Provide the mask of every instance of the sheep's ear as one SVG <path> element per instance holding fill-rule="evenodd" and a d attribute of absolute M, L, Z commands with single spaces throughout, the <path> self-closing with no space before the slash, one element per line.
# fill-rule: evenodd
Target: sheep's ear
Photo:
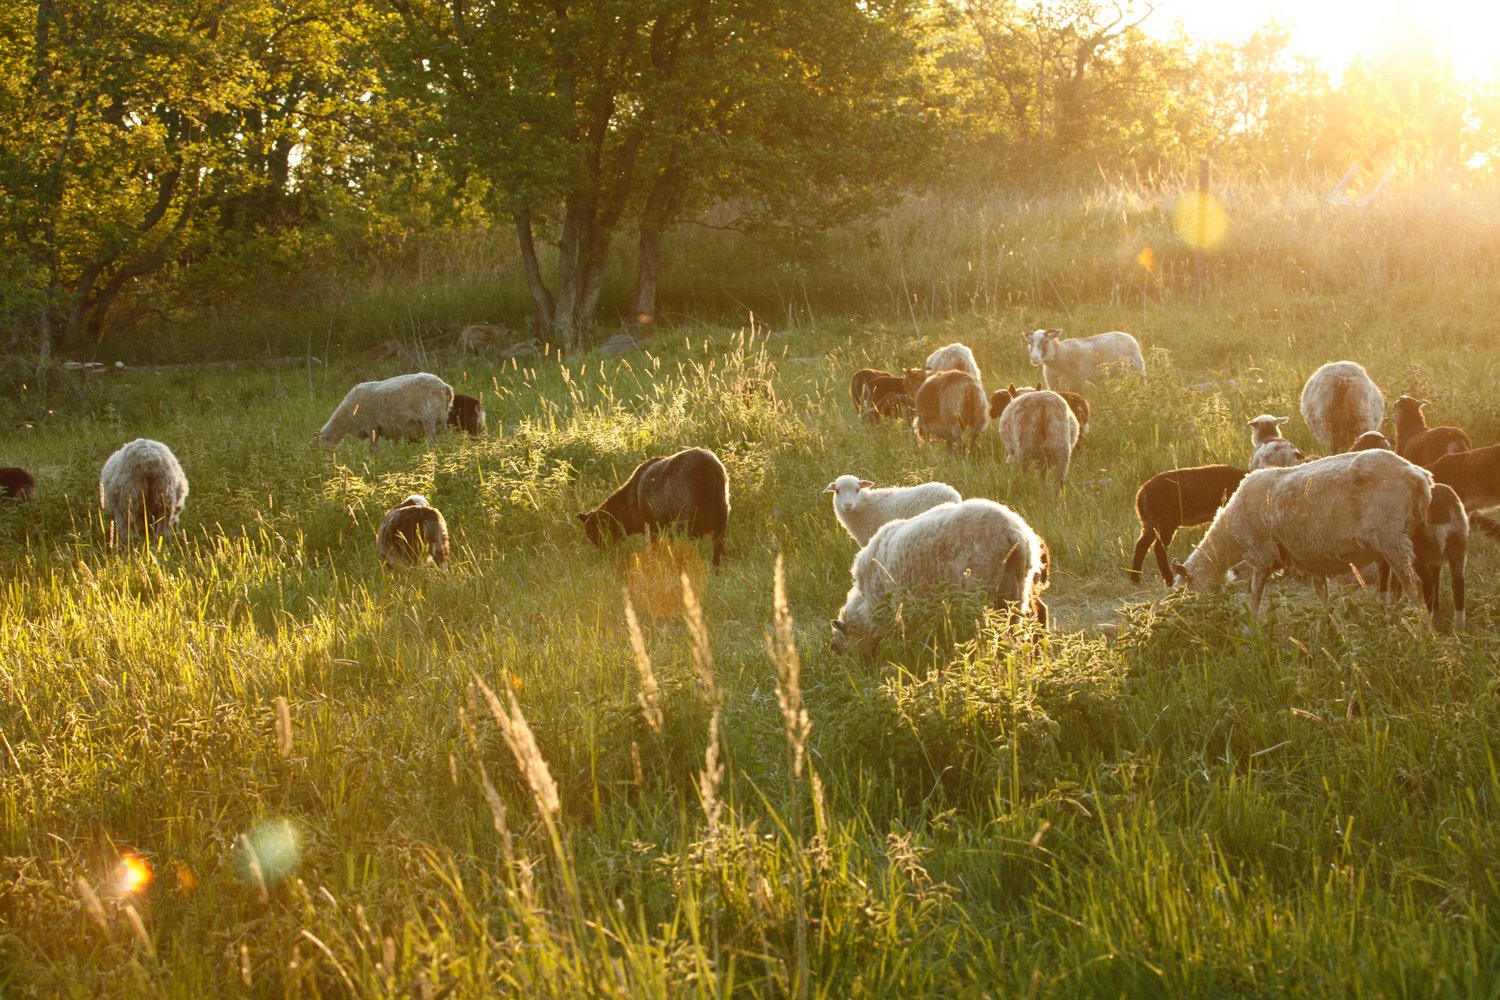
<path fill-rule="evenodd" d="M 581 522 L 587 522 L 589 516 L 588 512 L 581 512 L 576 514 L 577 519 Z"/>
<path fill-rule="evenodd" d="M 1422 399 L 1418 401 L 1419 407 L 1424 407 L 1431 404 L 1430 400 Z"/>
<path fill-rule="evenodd" d="M 1045 339 L 1055 339 L 1061 336 L 1063 331 L 1060 329 L 1049 329 L 1045 331 Z"/>
<path fill-rule="evenodd" d="M 1277 425 L 1283 425 L 1289 422 L 1290 418 L 1289 416 L 1277 418 Z"/>
<path fill-rule="evenodd" d="M 844 623 L 838 619 L 831 619 L 830 622 L 831 629 L 836 632 L 842 634 L 846 634 L 846 628 Z"/>
<path fill-rule="evenodd" d="M 1008 394 L 1013 398 L 1017 393 L 1016 387 L 1014 383 L 1010 383 L 1007 388 Z"/>
<path fill-rule="evenodd" d="M 828 493 L 836 492 L 835 483 L 831 482 L 824 488 L 823 492 Z"/>
<path fill-rule="evenodd" d="M 864 480 L 860 480 L 859 485 L 859 489 L 866 489 L 874 486 L 875 485 L 873 481 Z"/>

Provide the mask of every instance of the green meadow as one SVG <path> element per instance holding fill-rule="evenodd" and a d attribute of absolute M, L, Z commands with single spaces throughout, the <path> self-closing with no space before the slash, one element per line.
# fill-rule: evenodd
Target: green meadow
<path fill-rule="evenodd" d="M 1345 587 L 1325 613 L 1302 582 L 1273 582 L 1263 626 L 1249 619 L 1243 583 L 1218 596 L 1168 595 L 1149 560 L 1139 586 L 1127 581 L 1138 484 L 1168 467 L 1249 460 L 1248 418 L 1291 414 L 1287 436 L 1316 451 L 1296 408 L 1303 380 L 1323 361 L 1360 360 L 1387 393 L 1428 397 L 1430 418 L 1499 442 L 1500 192 L 1438 180 L 1391 189 L 1364 211 L 1326 207 L 1315 189 L 1224 188 L 1231 237 L 1198 262 L 1173 232 L 1168 189 L 1112 183 L 1068 196 L 955 195 L 910 201 L 870 229 L 837 233 L 801 264 L 728 234 L 696 233 L 662 282 L 682 292 L 643 351 L 498 360 L 439 336 L 524 293 L 517 271 L 446 253 L 336 300 L 314 284 L 256 310 L 119 346 L 126 361 L 232 355 L 225 341 L 299 364 L 82 375 L 9 364 L 0 457 L 37 475 L 36 499 L 0 511 L 0 993 L 10 996 L 507 996 L 1474 997 L 1500 994 L 1500 648 L 1496 543 L 1476 533 L 1470 549 L 1468 628 L 1454 633 L 1446 579 L 1436 632 L 1412 609 Z M 829 623 L 844 601 L 854 549 L 821 490 L 846 471 L 889 485 L 937 479 L 1018 509 L 1051 546 L 1053 630 L 1035 645 L 962 602 L 914 604 L 872 661 L 829 652 Z M 1081 335 L 1124 328 L 1145 347 L 1149 375 L 1095 388 L 1092 423 L 1060 499 L 1008 464 L 993 428 L 968 457 L 920 444 L 899 424 L 861 425 L 846 391 L 855 368 L 913 365 L 952 340 L 974 348 L 989 388 L 1035 382 L 1018 334 L 1043 324 Z M 693 445 L 714 449 L 729 471 L 732 507 L 725 564 L 708 568 L 709 543 L 632 538 L 599 552 L 573 516 L 599 502 L 645 457 Z M 489 434 L 318 450 L 309 441 L 352 383 L 421 368 L 484 400 Z M 114 448 L 139 436 L 168 443 L 192 482 L 177 541 L 112 548 L 97 501 L 97 472 Z M 383 511 L 418 491 L 447 516 L 454 550 L 446 569 L 385 570 L 372 541 Z M 369 360 L 364 349 L 391 339 L 410 356 Z M 1203 529 L 1188 529 L 1172 548 L 1180 559 Z"/>

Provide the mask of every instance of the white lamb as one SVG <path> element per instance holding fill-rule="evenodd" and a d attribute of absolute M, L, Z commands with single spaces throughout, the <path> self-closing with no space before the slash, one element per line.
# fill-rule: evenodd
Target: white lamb
<path fill-rule="evenodd" d="M 143 528 L 152 538 L 172 534 L 189 492 L 188 481 L 177 459 L 166 445 L 154 440 L 141 438 L 125 444 L 111 455 L 101 470 L 99 489 L 101 506 L 112 519 L 115 537 L 123 541 L 129 541 L 136 530 Z"/>
<path fill-rule="evenodd" d="M 1266 468 L 1295 466 L 1306 458 L 1290 441 L 1278 437 L 1259 445 L 1255 450 L 1249 465 L 1250 471 Z"/>
<path fill-rule="evenodd" d="M 1383 558 L 1393 567 L 1409 597 L 1415 602 L 1422 592 L 1413 565 L 1412 535 L 1424 524 L 1432 500 L 1432 474 L 1385 450 L 1367 450 L 1331 456 L 1289 468 L 1269 468 L 1249 473 L 1227 503 L 1218 512 L 1202 541 L 1185 563 L 1173 563 L 1178 585 L 1207 592 L 1219 591 L 1229 569 L 1243 560 L 1250 567 L 1250 608 L 1258 618 L 1265 583 L 1276 569 L 1288 566 L 1312 577 L 1320 599 L 1327 605 L 1327 576 Z"/>
<path fill-rule="evenodd" d="M 1280 427 L 1290 421 L 1290 417 L 1279 417 L 1268 414 L 1262 414 L 1246 423 L 1252 430 L 1252 451 L 1270 441 L 1282 439 Z"/>
<path fill-rule="evenodd" d="M 1131 334 L 1115 331 L 1084 338 L 1060 339 L 1062 331 L 1057 329 L 1038 329 L 1022 334 L 1032 365 L 1042 367 L 1043 383 L 1048 388 L 1081 391 L 1087 383 L 1097 380 L 1112 371 L 1120 371 L 1129 368 L 1140 374 L 1145 375 L 1144 358 L 1138 341 Z"/>
<path fill-rule="evenodd" d="M 953 343 L 934 351 L 926 361 L 925 366 L 930 372 L 953 370 L 965 371 L 973 376 L 982 387 L 983 381 L 975 358 L 971 349 L 962 343 Z"/>
<path fill-rule="evenodd" d="M 369 438 L 373 447 L 377 447 L 379 438 L 412 438 L 423 436 L 432 441 L 445 428 L 454 395 L 452 387 L 436 376 L 428 373 L 411 373 L 384 380 L 359 383 L 350 390 L 318 434 L 319 441 L 326 446 L 336 445 L 346 434 Z"/>
<path fill-rule="evenodd" d="M 1350 361 L 1324 363 L 1307 381 L 1302 392 L 1300 406 L 1302 416 L 1325 450 L 1343 452 L 1364 433 L 1378 430 L 1384 418 L 1384 396 L 1362 366 Z"/>
<path fill-rule="evenodd" d="M 839 617 L 832 621 L 834 650 L 842 650 L 852 644 L 867 656 L 877 651 L 893 604 L 907 597 L 924 597 L 943 584 L 979 589 L 993 607 L 1009 607 L 1017 617 L 1033 616 L 1045 627 L 1047 610 L 1039 597 L 1048 579 L 1048 558 L 1045 544 L 1018 514 L 1001 504 L 985 499 L 972 499 L 939 505 L 911 518 L 886 522 L 856 556 L 851 568 L 853 583 Z"/>
<path fill-rule="evenodd" d="M 824 492 L 833 493 L 833 510 L 838 520 L 859 545 L 864 546 L 881 526 L 891 520 L 908 518 L 943 503 L 961 501 L 961 496 L 957 490 L 945 483 L 931 482 L 905 487 L 873 488 L 874 483 L 848 474 L 839 477 L 825 488 Z"/>
<path fill-rule="evenodd" d="M 1066 401 L 1057 393 L 1047 390 L 1023 392 L 1006 405 L 999 419 L 999 433 L 1007 453 L 1007 462 L 1019 463 L 1024 471 L 1037 467 L 1044 489 L 1048 468 L 1052 470 L 1058 490 L 1062 489 L 1067 479 L 1072 453 L 1081 433 L 1079 421 Z"/>

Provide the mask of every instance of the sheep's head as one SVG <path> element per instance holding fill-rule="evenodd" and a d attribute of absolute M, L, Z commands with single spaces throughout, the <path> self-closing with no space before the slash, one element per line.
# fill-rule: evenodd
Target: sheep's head
<path fill-rule="evenodd" d="M 621 534 L 621 526 L 615 518 L 602 510 L 596 509 L 586 512 L 581 512 L 576 515 L 582 524 L 587 538 L 597 547 L 602 548 L 607 541 L 617 540 Z"/>
<path fill-rule="evenodd" d="M 1174 579 L 1173 588 L 1177 590 L 1202 592 L 1210 594 L 1217 593 L 1222 587 L 1223 581 L 1221 576 L 1215 572 L 1213 567 L 1208 565 L 1196 549 L 1189 557 L 1186 564 L 1175 560 L 1171 563 Z"/>
<path fill-rule="evenodd" d="M 412 507 L 421 506 L 431 506 L 428 500 L 422 494 L 412 494 L 395 506 L 398 508 Z"/>
<path fill-rule="evenodd" d="M 1262 414 L 1247 422 L 1252 431 L 1253 442 L 1258 445 L 1281 437 L 1280 427 L 1290 421 L 1290 417 L 1278 417 L 1267 414 Z"/>
<path fill-rule="evenodd" d="M 915 399 L 916 392 L 932 373 L 928 368 L 909 368 L 904 371 L 904 387 L 907 394 Z"/>
<path fill-rule="evenodd" d="M 878 652 L 880 644 L 880 635 L 870 627 L 849 616 L 847 610 L 843 617 L 830 620 L 831 633 L 830 650 L 837 654 L 853 651 L 864 657 L 872 657 Z"/>
<path fill-rule="evenodd" d="M 1394 446 L 1388 437 L 1378 430 L 1366 431 L 1355 439 L 1349 450 L 1351 452 L 1365 450 L 1381 449 L 1395 451 Z"/>
<path fill-rule="evenodd" d="M 1430 401 L 1405 395 L 1401 395 L 1393 404 L 1393 420 L 1398 429 L 1405 423 L 1425 423 L 1425 418 L 1422 412 L 1423 407 L 1430 405 Z"/>
<path fill-rule="evenodd" d="M 834 502 L 836 508 L 847 512 L 855 510 L 860 504 L 860 492 L 875 485 L 872 481 L 858 479 L 854 476 L 845 474 L 839 477 L 825 488 L 824 492 L 835 493 Z"/>
<path fill-rule="evenodd" d="M 1033 366 L 1039 366 L 1052 358 L 1055 352 L 1054 342 L 1061 336 L 1062 331 L 1058 329 L 1038 329 L 1022 335 L 1029 350 L 1030 356 L 1030 361 Z"/>

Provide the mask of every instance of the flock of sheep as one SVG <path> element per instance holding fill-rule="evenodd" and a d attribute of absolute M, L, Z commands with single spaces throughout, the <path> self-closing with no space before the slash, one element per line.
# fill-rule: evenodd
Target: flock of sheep
<path fill-rule="evenodd" d="M 1137 581 L 1147 552 L 1152 550 L 1166 585 L 1211 592 L 1220 589 L 1231 570 L 1249 571 L 1251 609 L 1258 617 L 1264 585 L 1277 570 L 1309 577 L 1326 604 L 1328 577 L 1350 572 L 1377 579 L 1383 594 L 1392 578 L 1415 603 L 1420 594 L 1432 623 L 1442 565 L 1449 566 L 1457 627 L 1464 624 L 1463 575 L 1472 510 L 1500 503 L 1500 444 L 1474 450 L 1468 435 L 1454 427 L 1427 427 L 1422 409 L 1428 402 L 1403 396 L 1394 404 L 1395 443 L 1379 431 L 1385 417 L 1385 398 L 1360 364 L 1343 360 L 1319 367 L 1303 388 L 1300 413 L 1330 457 L 1309 459 L 1280 433 L 1289 418 L 1265 414 L 1250 421 L 1252 456 L 1248 468 L 1215 465 L 1169 470 L 1147 479 L 1135 497 L 1141 527 L 1129 575 Z M 1017 512 L 991 499 L 966 498 L 945 482 L 882 489 L 851 474 L 830 482 L 834 515 L 860 548 L 851 566 L 852 586 L 834 626 L 834 648 L 878 649 L 896 597 L 933 595 L 946 586 L 977 590 L 990 605 L 1046 627 L 1050 556 L 1047 545 Z M 1056 329 L 1022 334 L 1033 365 L 1042 368 L 1042 387 L 1008 387 L 986 396 L 973 352 L 963 344 L 947 345 L 901 375 L 864 368 L 851 377 L 850 394 L 863 420 L 909 419 L 918 438 L 968 448 L 994 419 L 1009 461 L 1053 477 L 1060 492 L 1079 438 L 1089 425 L 1089 403 L 1077 392 L 1112 373 L 1146 371 L 1140 345 L 1126 332 L 1063 340 Z M 712 451 L 690 447 L 673 455 L 648 458 L 597 508 L 577 515 L 589 540 L 599 546 L 625 535 L 683 528 L 690 537 L 713 537 L 713 564 L 722 560 L 730 506 L 727 473 Z M 482 434 L 485 420 L 482 404 L 429 373 L 415 373 L 353 386 L 315 437 L 327 447 L 346 437 L 434 439 L 447 425 Z M 100 501 L 118 539 L 172 534 L 188 495 L 188 480 L 168 446 L 140 438 L 112 453 L 100 473 Z M 376 533 L 377 553 L 386 564 L 445 563 L 450 540 L 442 514 L 418 494 L 388 510 Z M 1178 528 L 1210 522 L 1208 532 L 1185 562 L 1169 562 L 1168 548 Z M 0 492 L 23 501 L 36 489 L 34 479 L 21 468 L 0 469 Z M 1500 535 L 1500 527 L 1476 513 L 1475 525 Z"/>

